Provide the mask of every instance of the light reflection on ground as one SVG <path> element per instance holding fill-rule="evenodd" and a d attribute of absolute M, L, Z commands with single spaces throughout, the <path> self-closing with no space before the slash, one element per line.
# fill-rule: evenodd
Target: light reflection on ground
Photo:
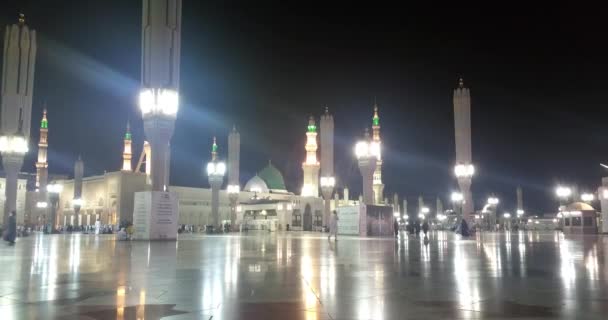
<path fill-rule="evenodd" d="M 342 237 L 335 244 L 319 233 L 250 233 L 243 236 L 237 234 L 221 236 L 185 235 L 177 242 L 116 242 L 113 236 L 77 235 L 36 235 L 20 239 L 15 247 L 0 246 L 0 313 L 3 319 L 69 318 L 78 319 L 253 319 L 394 319 L 414 318 L 437 319 L 525 318 L 602 319 L 608 312 L 608 236 L 565 237 L 562 233 L 513 232 L 479 234 L 468 241 L 448 232 L 432 232 L 427 246 L 418 239 L 401 235 L 398 239 Z"/>

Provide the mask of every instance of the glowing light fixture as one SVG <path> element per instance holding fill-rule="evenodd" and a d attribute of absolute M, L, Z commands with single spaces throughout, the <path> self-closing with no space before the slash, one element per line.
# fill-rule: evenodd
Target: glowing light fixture
<path fill-rule="evenodd" d="M 0 136 L 0 152 L 5 153 L 15 153 L 22 154 L 27 153 L 29 149 L 27 141 L 23 136 L 16 135 L 14 136 Z"/>
<path fill-rule="evenodd" d="M 150 115 L 163 115 L 175 117 L 177 113 L 179 104 L 179 96 L 176 90 L 168 89 L 156 89 L 146 88 L 141 91 L 139 95 L 139 105 L 142 112 L 143 116 Z"/>
<path fill-rule="evenodd" d="M 581 196 L 581 200 L 585 202 L 592 202 L 595 198 L 595 196 L 593 194 L 589 193 L 583 193 Z"/>
<path fill-rule="evenodd" d="M 48 203 L 46 202 L 37 202 L 36 205 L 37 208 L 46 208 L 48 207 Z"/>
<path fill-rule="evenodd" d="M 457 178 L 469 178 L 473 176 L 475 172 L 475 167 L 471 164 L 457 164 L 454 168 L 454 172 Z"/>
<path fill-rule="evenodd" d="M 503 216 L 506 220 L 507 219 L 511 218 L 511 214 L 507 212 L 503 214 Z"/>
<path fill-rule="evenodd" d="M 225 174 L 226 170 L 226 166 L 224 162 L 209 162 L 207 165 L 207 174 L 210 176 L 214 175 L 215 176 L 222 176 Z"/>
<path fill-rule="evenodd" d="M 459 192 L 452 192 L 451 197 L 452 202 L 462 202 L 464 199 L 463 194 Z"/>
<path fill-rule="evenodd" d="M 78 199 L 73 199 L 72 201 L 72 205 L 75 206 L 81 207 L 84 206 L 84 200 L 81 198 L 76 198 Z"/>
<path fill-rule="evenodd" d="M 335 177 L 331 177 L 331 176 L 329 177 L 321 177 L 320 179 L 320 183 L 321 187 L 333 188 L 335 185 Z"/>
<path fill-rule="evenodd" d="M 422 209 L 421 207 L 421 212 L 424 214 L 428 214 L 430 211 L 431 210 L 427 207 L 423 207 Z"/>
<path fill-rule="evenodd" d="M 358 159 L 360 158 L 369 157 L 371 156 L 369 143 L 366 141 L 359 141 L 355 146 L 355 154 Z"/>
<path fill-rule="evenodd" d="M 572 194 L 572 190 L 569 187 L 559 186 L 556 189 L 556 193 L 557 197 L 562 198 L 568 198 Z"/>
<path fill-rule="evenodd" d="M 54 194 L 58 194 L 62 192 L 63 190 L 63 185 L 54 183 L 52 184 L 48 184 L 47 187 L 47 192 Z"/>
<path fill-rule="evenodd" d="M 239 185 L 228 185 L 227 188 L 227 193 L 230 194 L 238 194 L 240 192 L 240 188 Z"/>
<path fill-rule="evenodd" d="M 487 201 L 488 204 L 491 205 L 497 205 L 499 203 L 499 199 L 495 197 L 489 197 Z"/>
<path fill-rule="evenodd" d="M 517 210 L 517 215 L 520 216 L 522 216 L 525 212 L 524 210 L 520 209 Z"/>

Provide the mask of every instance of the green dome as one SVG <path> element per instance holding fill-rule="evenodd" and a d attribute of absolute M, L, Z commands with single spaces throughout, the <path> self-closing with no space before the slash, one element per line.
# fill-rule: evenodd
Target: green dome
<path fill-rule="evenodd" d="M 270 163 L 257 175 L 265 181 L 269 189 L 282 190 L 286 190 L 286 188 L 283 177 L 279 170 Z"/>

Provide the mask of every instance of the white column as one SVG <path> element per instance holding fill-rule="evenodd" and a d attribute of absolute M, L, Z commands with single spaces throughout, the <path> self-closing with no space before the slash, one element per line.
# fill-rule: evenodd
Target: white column
<path fill-rule="evenodd" d="M 17 192 L 17 177 L 23 163 L 23 159 L 28 150 L 28 146 L 31 121 L 31 111 L 33 94 L 34 74 L 36 55 L 36 32 L 29 29 L 25 22 L 24 15 L 20 15 L 18 23 L 6 27 L 4 42 L 4 49 L 2 71 L 0 131 L 0 150 L 2 154 L 2 160 L 6 174 L 5 201 L 5 209 L 3 217 L 3 223 L 7 220 L 9 211 L 16 210 Z"/>
<path fill-rule="evenodd" d="M 601 209 L 602 221 L 602 225 L 601 232 L 604 233 L 608 233 L 608 177 L 603 177 L 602 180 L 602 185 L 599 189 L 598 192 L 598 196 L 600 199 Z"/>
<path fill-rule="evenodd" d="M 144 121 L 144 131 L 150 146 L 152 156 L 151 167 L 152 191 L 165 191 L 169 184 L 169 144 L 173 133 L 175 119 L 179 103 L 179 83 L 181 28 L 181 0 L 143 0 L 142 21 L 142 66 L 140 104 Z"/>
<path fill-rule="evenodd" d="M 361 157 L 358 161 L 360 172 L 362 176 L 362 200 L 364 204 L 370 205 L 374 204 L 373 178 L 373 175 L 376 168 L 376 157 Z"/>

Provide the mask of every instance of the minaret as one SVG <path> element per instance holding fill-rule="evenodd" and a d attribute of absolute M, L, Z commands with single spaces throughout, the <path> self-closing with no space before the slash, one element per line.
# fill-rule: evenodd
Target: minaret
<path fill-rule="evenodd" d="M 207 168 L 208 180 L 211 187 L 211 213 L 213 224 L 216 228 L 220 226 L 219 205 L 219 191 L 222 185 L 226 167 L 224 163 L 218 161 L 217 154 L 218 147 L 216 142 L 216 138 L 214 136 L 213 143 L 211 153 L 211 162 L 208 163 Z"/>
<path fill-rule="evenodd" d="M 2 162 L 6 176 L 5 197 L 5 204 L 3 222 L 7 220 L 8 213 L 16 209 L 18 174 L 22 167 L 25 155 L 28 151 L 28 146 L 30 133 L 32 100 L 33 96 L 34 73 L 36 54 L 36 32 L 29 29 L 25 22 L 24 14 L 20 14 L 18 23 L 8 26 L 5 31 L 2 73 L 0 139 L 0 151 L 2 155 Z M 18 215 L 23 215 L 23 212 L 17 212 Z M 18 217 L 17 221 L 23 220 Z"/>
<path fill-rule="evenodd" d="M 372 151 L 376 154 L 377 158 L 377 163 L 373 178 L 374 202 L 376 204 L 381 204 L 383 200 L 384 196 L 383 195 L 384 185 L 382 182 L 382 166 L 381 147 L 380 126 L 378 112 L 378 106 L 376 102 L 374 105 L 374 114 L 372 120 Z"/>
<path fill-rule="evenodd" d="M 39 192 L 45 193 L 48 179 L 48 164 L 47 160 L 48 138 L 48 129 L 47 110 L 45 105 L 43 112 L 43 115 L 40 126 L 40 135 L 38 153 L 38 159 L 36 163 L 37 174 L 36 177 L 36 190 Z"/>
<path fill-rule="evenodd" d="M 231 215 L 230 213 L 231 227 L 236 230 L 237 216 L 236 209 L 238 205 L 238 199 L 240 192 L 239 172 L 240 160 L 240 135 L 235 126 L 234 126 L 228 137 L 228 180 L 227 191 L 230 203 Z"/>
<path fill-rule="evenodd" d="M 474 211 L 473 200 L 471 190 L 471 181 L 475 170 L 472 162 L 471 139 L 470 101 L 470 94 L 469 89 L 464 86 L 463 79 L 459 78 L 459 87 L 454 90 L 453 98 L 454 110 L 455 132 L 456 156 L 455 172 L 463 199 L 462 210 L 464 219 L 470 222 L 470 216 Z"/>
<path fill-rule="evenodd" d="M 145 136 L 150 145 L 151 153 L 151 179 L 153 191 L 165 191 L 169 185 L 168 176 L 169 164 L 170 142 L 174 129 L 175 121 L 179 107 L 179 98 L 181 23 L 182 0 L 143 0 L 142 13 L 142 53 L 141 86 L 139 96 L 139 104 L 142 114 Z"/>
<path fill-rule="evenodd" d="M 130 129 L 130 124 L 128 121 L 126 131 L 124 138 L 124 142 L 123 159 L 122 171 L 129 172 L 133 171 L 132 170 L 132 137 Z"/>
<path fill-rule="evenodd" d="M 311 116 L 308 123 L 306 135 L 307 137 L 307 142 L 305 146 L 306 152 L 306 160 L 302 165 L 304 178 L 301 196 L 312 196 L 317 197 L 319 193 L 318 187 L 320 163 L 317 160 L 317 129 L 314 118 Z"/>
<path fill-rule="evenodd" d="M 336 179 L 334 173 L 334 122 L 333 117 L 329 112 L 328 108 L 326 106 L 325 113 L 321 116 L 320 123 L 320 131 L 321 161 L 320 165 L 321 175 L 321 190 L 325 204 L 323 218 L 323 225 L 328 227 L 330 218 L 330 203 L 335 186 Z"/>
<path fill-rule="evenodd" d="M 239 178 L 240 168 L 239 170 L 240 162 L 240 135 L 235 126 L 234 126 L 228 137 L 228 185 L 239 185 L 240 177 Z"/>

